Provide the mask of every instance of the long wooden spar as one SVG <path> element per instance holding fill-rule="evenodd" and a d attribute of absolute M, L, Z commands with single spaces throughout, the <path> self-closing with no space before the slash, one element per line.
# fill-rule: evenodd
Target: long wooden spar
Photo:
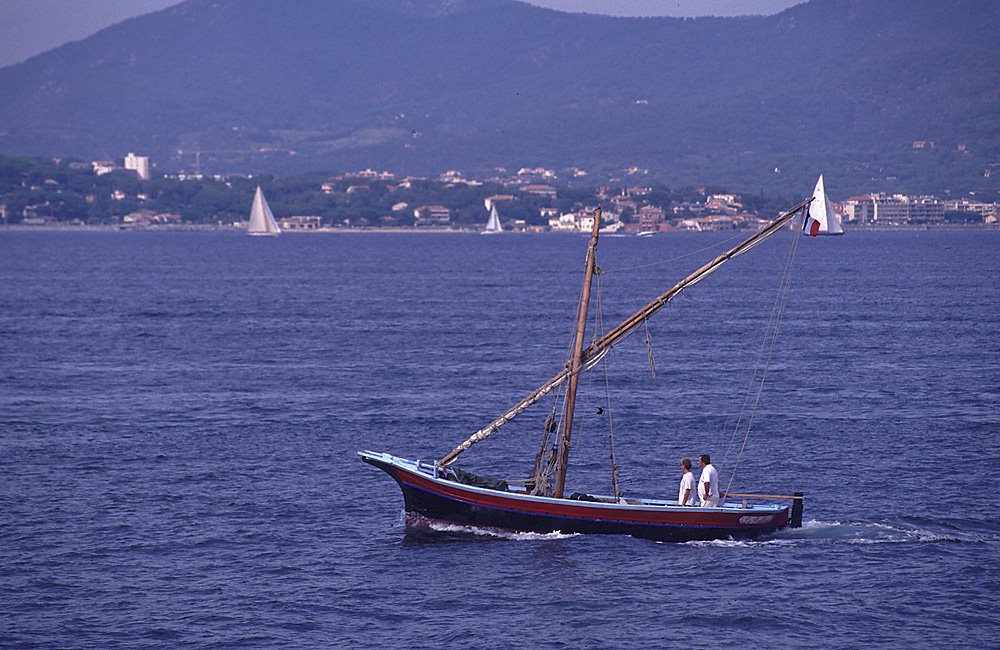
<path fill-rule="evenodd" d="M 462 453 L 478 442 L 482 441 L 519 414 L 541 399 L 573 374 L 577 374 L 591 367 L 616 344 L 629 335 L 645 321 L 661 309 L 679 293 L 704 279 L 728 261 L 752 249 L 777 232 L 810 204 L 814 198 L 810 197 L 782 214 L 760 230 L 730 249 L 724 252 L 687 276 L 620 324 L 586 349 L 581 356 L 582 362 L 575 370 L 571 360 L 564 369 L 490 423 L 476 432 L 439 461 L 439 465 L 449 465 Z"/>

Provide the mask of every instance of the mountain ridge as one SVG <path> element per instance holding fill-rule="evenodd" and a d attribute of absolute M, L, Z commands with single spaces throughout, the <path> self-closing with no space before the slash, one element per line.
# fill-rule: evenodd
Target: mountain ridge
<path fill-rule="evenodd" d="M 649 176 L 671 184 L 714 183 L 747 189 L 796 187 L 824 169 L 836 184 L 854 189 L 912 189 L 936 183 L 968 191 L 996 182 L 982 173 L 1000 157 L 998 44 L 989 36 L 1000 24 L 1000 5 L 979 0 L 958 0 L 945 6 L 926 0 L 814 0 L 772 16 L 733 18 L 625 18 L 563 13 L 510 0 L 380 0 L 376 2 L 296 0 L 277 7 L 264 0 L 190 0 L 158 12 L 135 18 L 0 71 L 0 154 L 117 157 L 128 149 L 150 154 L 163 170 L 190 169 L 196 152 L 206 171 L 288 172 L 373 166 L 422 175 L 456 167 L 476 174 L 500 166 L 583 167 L 597 180 L 631 166 L 649 169 Z"/>

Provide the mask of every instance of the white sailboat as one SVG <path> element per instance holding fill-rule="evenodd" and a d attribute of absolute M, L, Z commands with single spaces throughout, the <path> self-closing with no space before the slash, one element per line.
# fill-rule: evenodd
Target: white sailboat
<path fill-rule="evenodd" d="M 257 186 L 251 210 L 248 228 L 248 234 L 252 236 L 276 236 L 282 233 L 276 222 L 260 186 Z"/>
<path fill-rule="evenodd" d="M 502 225 L 495 204 L 491 203 L 489 208 L 490 210 L 490 215 L 484 229 L 481 233 L 485 235 L 502 233 L 503 231 Z"/>
<path fill-rule="evenodd" d="M 824 235 L 842 235 L 844 231 L 839 217 L 834 211 L 825 191 L 823 176 L 821 174 L 814 189 L 812 204 L 811 202 L 808 214 L 803 224 L 803 233 L 811 236 Z"/>

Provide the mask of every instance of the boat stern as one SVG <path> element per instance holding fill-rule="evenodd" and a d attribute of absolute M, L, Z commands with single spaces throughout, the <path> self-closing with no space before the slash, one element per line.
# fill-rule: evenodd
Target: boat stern
<path fill-rule="evenodd" d="M 801 492 L 795 492 L 793 498 L 790 517 L 788 527 L 793 528 L 802 528 L 802 519 L 804 507 L 804 494 Z"/>

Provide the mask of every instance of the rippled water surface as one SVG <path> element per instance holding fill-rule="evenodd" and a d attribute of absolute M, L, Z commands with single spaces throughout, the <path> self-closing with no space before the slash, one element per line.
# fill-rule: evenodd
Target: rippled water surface
<path fill-rule="evenodd" d="M 271 240 L 210 233 L 5 233 L 0 233 L 0 646 L 7 647 L 775 647 L 989 647 L 1000 624 L 1000 527 L 993 502 L 1000 491 L 1000 337 L 1000 237 L 995 233 L 862 233 L 800 241 L 786 314 L 743 460 L 720 469 L 735 492 L 806 493 L 805 527 L 753 542 L 665 544 L 622 537 L 519 534 L 403 519 L 401 494 L 389 477 L 357 460 L 360 448 L 435 459 L 559 370 L 567 349 L 586 244 L 580 237 L 358 234 L 285 236 Z M 569 484 L 573 490 L 609 493 L 605 384 L 610 387 L 615 441 L 625 493 L 639 496 L 674 495 L 678 458 L 721 449 L 747 345 L 770 301 L 792 234 L 783 234 L 693 288 L 648 324 L 656 373 L 650 371 L 644 332 L 625 341 L 584 381 Z M 711 256 L 725 234 L 603 239 L 599 252 L 601 313 L 608 328 Z M 462 457 L 462 467 L 508 478 L 524 477 L 533 461 L 547 402 Z"/>

